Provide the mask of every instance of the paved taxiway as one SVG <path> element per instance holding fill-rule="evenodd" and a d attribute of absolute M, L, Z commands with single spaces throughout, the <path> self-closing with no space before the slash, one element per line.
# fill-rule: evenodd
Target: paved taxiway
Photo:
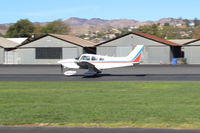
<path fill-rule="evenodd" d="M 102 74 L 100 74 L 96 77 L 88 78 L 84 77 L 83 74 L 87 70 L 78 70 L 78 74 L 70 77 L 64 76 L 60 66 L 56 65 L 5 65 L 1 65 L 0 68 L 0 81 L 200 81 L 200 65 L 139 65 L 135 67 L 129 67 L 112 69 L 104 70 Z"/>
<path fill-rule="evenodd" d="M 151 129 L 133 128 L 66 128 L 60 127 L 62 128 L 56 127 L 0 127 L 0 132 L 3 133 L 200 133 L 200 130 L 189 130 L 171 129 Z"/>

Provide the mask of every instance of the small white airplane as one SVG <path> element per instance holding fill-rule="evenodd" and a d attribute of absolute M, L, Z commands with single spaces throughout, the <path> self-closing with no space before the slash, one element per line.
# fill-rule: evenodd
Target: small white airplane
<path fill-rule="evenodd" d="M 68 76 L 75 75 L 76 73 L 76 71 L 72 71 L 70 70 L 77 69 L 88 69 L 88 72 L 84 73 L 85 76 L 94 76 L 102 72 L 103 69 L 116 68 L 121 67 L 132 66 L 135 64 L 139 64 L 140 62 L 141 54 L 144 47 L 143 45 L 137 45 L 134 49 L 128 56 L 124 57 L 113 57 L 105 56 L 90 54 L 83 54 L 77 59 L 66 59 L 58 61 L 59 65 L 60 63 L 62 67 L 67 68 L 71 71 L 67 71 L 63 74 Z"/>

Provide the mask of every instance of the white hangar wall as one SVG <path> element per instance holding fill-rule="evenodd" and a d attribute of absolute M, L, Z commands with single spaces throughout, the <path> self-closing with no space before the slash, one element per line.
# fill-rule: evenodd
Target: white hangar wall
<path fill-rule="evenodd" d="M 83 48 L 79 46 L 73 44 L 69 42 L 64 41 L 53 37 L 51 36 L 48 36 L 44 37 L 29 43 L 18 47 L 19 48 L 13 51 L 16 52 L 15 58 L 17 58 L 14 60 L 17 60 L 17 64 L 57 64 L 57 61 L 62 59 L 75 58 L 79 56 L 83 53 Z M 55 57 L 55 55 L 52 55 L 51 52 L 56 50 L 57 51 L 58 57 Z M 49 55 L 44 55 L 45 49 L 47 50 L 45 51 L 49 51 L 49 53 L 45 53 Z M 43 56 L 44 58 L 41 57 Z M 48 56 L 50 57 L 47 57 Z"/>
<path fill-rule="evenodd" d="M 184 53 L 186 60 L 187 64 L 200 64 L 200 40 L 195 40 L 197 41 L 192 41 L 192 42 L 187 44 L 187 45 L 184 46 Z"/>
<path fill-rule="evenodd" d="M 4 48 L 0 48 L 0 64 L 3 64 L 4 62 Z"/>

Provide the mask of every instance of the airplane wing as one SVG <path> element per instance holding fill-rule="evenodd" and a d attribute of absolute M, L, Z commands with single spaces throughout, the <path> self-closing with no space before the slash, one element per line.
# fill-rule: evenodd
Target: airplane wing
<path fill-rule="evenodd" d="M 86 76 L 93 76 L 99 73 L 100 73 L 102 72 L 98 69 L 92 64 L 88 62 L 83 61 L 79 62 L 76 62 L 78 66 L 79 64 L 80 68 L 87 69 L 89 70 L 85 73 L 83 74 Z"/>

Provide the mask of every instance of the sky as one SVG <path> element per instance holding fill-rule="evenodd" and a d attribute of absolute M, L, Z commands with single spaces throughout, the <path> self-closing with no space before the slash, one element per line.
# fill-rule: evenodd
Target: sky
<path fill-rule="evenodd" d="M 196 18 L 200 19 L 200 0 L 2 0 L 0 6 L 1 4 L 0 13 L 0 24 L 9 23 L 14 23 L 21 19 L 28 19 L 33 22 L 47 22 L 60 19 L 65 20 L 72 17 L 76 17 L 89 19 L 94 18 L 98 18 L 110 20 L 111 19 L 132 19 L 140 21 L 154 20 L 152 21 L 158 20 L 162 18 L 177 18 L 192 19 Z"/>

